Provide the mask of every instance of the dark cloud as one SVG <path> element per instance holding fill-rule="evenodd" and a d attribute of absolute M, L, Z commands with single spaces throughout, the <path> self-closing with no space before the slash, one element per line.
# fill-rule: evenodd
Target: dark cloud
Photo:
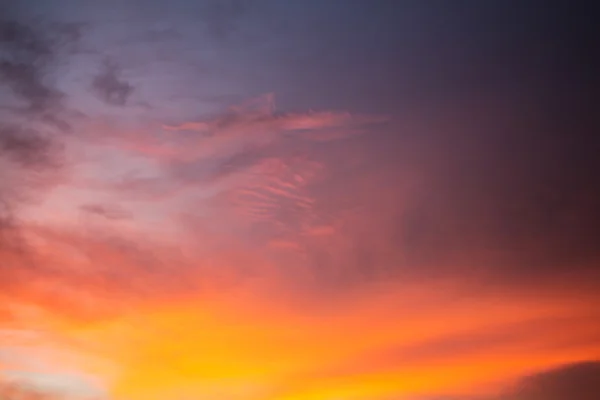
<path fill-rule="evenodd" d="M 18 18 L 11 8 L 6 7 L 0 20 L 0 248 L 3 261 L 1 273 L 2 283 L 10 283 L 18 274 L 18 266 L 30 265 L 26 242 L 20 232 L 19 209 L 24 203 L 34 200 L 43 189 L 52 185 L 62 163 L 60 134 L 70 131 L 70 125 L 64 117 L 66 109 L 63 103 L 64 95 L 51 79 L 56 66 L 67 53 L 67 45 L 76 40 L 79 33 L 79 27 L 59 24 L 49 25 L 37 21 Z"/>
<path fill-rule="evenodd" d="M 0 126 L 0 153 L 24 165 L 40 164 L 42 160 L 50 160 L 51 135 L 57 131 L 67 131 L 70 125 L 61 117 L 65 110 L 62 102 L 64 95 L 53 83 L 50 79 L 56 59 L 61 57 L 64 45 L 77 38 L 79 32 L 77 26 L 61 25 L 46 27 L 34 21 L 24 22 L 4 18 L 0 22 L 0 85 L 6 97 L 2 98 L 2 122 Z"/>
<path fill-rule="evenodd" d="M 8 104 L 7 109 L 29 118 L 33 117 L 44 122 L 48 122 L 63 129 L 69 125 L 59 117 L 64 111 L 63 103 L 64 93 L 55 86 L 51 78 L 58 60 L 69 52 L 69 46 L 78 40 L 81 33 L 81 26 L 76 24 L 62 24 L 46 25 L 37 20 L 23 21 L 5 18 L 0 21 L 0 46 L 2 50 L 0 56 L 0 84 L 10 90 L 17 104 Z"/>
<path fill-rule="evenodd" d="M 0 129 L 0 152 L 4 154 L 18 164 L 25 167 L 46 166 L 52 165 L 55 160 L 52 154 L 53 147 L 53 143 L 51 139 L 32 130 L 28 130 L 13 126 L 2 126 Z"/>
<path fill-rule="evenodd" d="M 501 399 L 510 400 L 569 400 L 573 399 L 582 400 L 594 400 L 600 398 L 600 362 L 590 362 L 569 365 L 549 371 L 538 374 L 524 379 L 508 394 L 504 395 Z"/>
<path fill-rule="evenodd" d="M 498 395 L 489 396 L 483 395 L 428 396 L 416 397 L 420 400 L 570 400 L 574 399 L 581 400 L 595 400 L 600 398 L 600 361 L 589 361 L 573 364 L 565 365 L 554 369 L 541 372 L 521 379 L 509 389 L 503 391 Z M 395 400 L 395 396 L 388 399 Z"/>
<path fill-rule="evenodd" d="M 108 104 L 116 106 L 122 106 L 126 105 L 128 100 L 134 89 L 133 85 L 119 77 L 120 73 L 118 66 L 113 61 L 105 61 L 101 71 L 92 81 L 92 87 L 96 95 L 102 100 Z"/>

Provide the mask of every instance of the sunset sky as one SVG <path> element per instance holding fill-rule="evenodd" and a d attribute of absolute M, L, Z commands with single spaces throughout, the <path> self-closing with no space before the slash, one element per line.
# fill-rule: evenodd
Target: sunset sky
<path fill-rule="evenodd" d="M 153 400 L 583 400 L 600 399 L 600 215 L 599 65 L 593 13 L 564 2 L 525 0 L 0 0 L 0 399 Z"/>

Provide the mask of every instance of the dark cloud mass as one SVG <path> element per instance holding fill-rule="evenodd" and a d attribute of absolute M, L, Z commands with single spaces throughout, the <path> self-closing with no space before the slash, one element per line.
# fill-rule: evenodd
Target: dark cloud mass
<path fill-rule="evenodd" d="M 493 400 L 568 400 L 572 399 L 585 400 L 596 400 L 600 394 L 600 382 L 597 377 L 600 376 L 600 363 L 595 361 L 592 361 L 575 364 L 567 365 L 533 375 L 525 378 L 515 384 L 513 388 L 502 395 L 498 397 L 494 397 Z"/>
<path fill-rule="evenodd" d="M 54 131 L 68 129 L 68 124 L 59 116 L 64 110 L 62 103 L 63 93 L 53 85 L 50 78 L 52 73 L 52 63 L 61 50 L 60 45 L 63 32 L 49 27 L 47 31 L 37 26 L 14 20 L 7 20 L 5 15 L 0 22 L 0 84 L 3 90 L 1 99 L 2 107 L 1 113 L 2 117 L 0 142 L 3 155 L 10 157 L 23 166 L 39 165 L 50 160 Z"/>
<path fill-rule="evenodd" d="M 526 379 L 519 385 L 517 390 L 518 394 L 514 395 L 515 400 L 525 399 L 530 400 L 564 400 L 571 399 L 588 400 L 597 399 L 600 394 L 600 383 L 598 379 L 600 375 L 600 362 L 589 362 L 585 363 L 571 365 L 560 368 Z"/>
<path fill-rule="evenodd" d="M 17 18 L 7 7 L 0 19 L 0 205 L 0 252 L 7 262 L 3 263 L 0 273 L 1 285 L 10 284 L 17 275 L 18 264 L 13 256 L 24 259 L 30 257 L 29 250 L 20 232 L 19 213 L 21 206 L 39 198 L 45 189 L 52 187 L 62 162 L 61 134 L 70 131 L 70 125 L 63 117 L 66 111 L 63 92 L 54 85 L 52 78 L 54 63 L 62 56 L 65 45 L 75 40 L 77 28 L 69 25 L 45 25 Z"/>
<path fill-rule="evenodd" d="M 596 361 L 590 361 L 565 365 L 528 376 L 511 385 L 510 389 L 503 390 L 501 394 L 490 396 L 434 396 L 418 397 L 418 400 L 570 400 L 574 399 L 581 400 L 596 400 L 600 394 L 600 384 L 598 380 L 600 373 L 600 363 Z M 396 400 L 394 396 L 388 400 Z"/>
<path fill-rule="evenodd" d="M 11 20 L 4 17 L 0 24 L 0 44 L 2 48 L 2 55 L 0 61 L 0 78 L 5 88 L 9 89 L 17 100 L 17 104 L 7 104 L 4 108 L 17 113 L 21 113 L 30 118 L 34 118 L 47 122 L 53 122 L 58 123 L 63 106 L 62 102 L 64 95 L 54 84 L 53 79 L 54 65 L 59 57 L 65 56 L 66 45 L 77 39 L 79 27 L 70 24 L 60 25 L 44 25 L 35 20 L 27 21 Z"/>

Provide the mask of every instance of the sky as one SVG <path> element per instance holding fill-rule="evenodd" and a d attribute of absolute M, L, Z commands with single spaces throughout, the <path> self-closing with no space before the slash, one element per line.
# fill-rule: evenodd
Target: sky
<path fill-rule="evenodd" d="M 151 400 L 552 400 L 597 398 L 600 391 L 600 246 L 600 194 L 596 180 L 600 176 L 596 23 L 592 11 L 560 1 L 390 0 L 127 0 L 0 0 L 0 399 Z"/>

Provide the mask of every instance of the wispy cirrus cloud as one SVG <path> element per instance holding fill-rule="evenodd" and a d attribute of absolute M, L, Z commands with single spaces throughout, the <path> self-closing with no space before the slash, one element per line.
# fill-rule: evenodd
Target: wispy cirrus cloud
<path fill-rule="evenodd" d="M 309 187 L 327 174 L 327 165 L 314 154 L 325 141 L 339 140 L 370 132 L 372 127 L 383 124 L 387 118 L 356 115 L 343 112 L 306 112 L 288 113 L 276 111 L 273 94 L 268 94 L 229 108 L 220 114 L 195 121 L 163 126 L 163 131 L 115 136 L 107 142 L 109 147 L 147 161 L 157 167 L 154 176 L 122 176 L 107 182 L 108 187 L 126 197 L 146 192 L 153 199 L 163 199 L 168 192 L 170 201 L 184 201 L 198 197 L 197 204 L 206 209 L 210 209 L 227 219 L 242 218 L 234 225 L 241 225 L 242 220 L 269 235 L 306 231 L 314 224 L 320 224 L 314 206 L 316 201 Z M 330 129 L 337 133 L 331 137 Z"/>
<path fill-rule="evenodd" d="M 370 116 L 354 115 L 344 112 L 323 112 L 283 113 L 275 111 L 274 94 L 267 94 L 237 106 L 233 106 L 225 113 L 199 121 L 187 122 L 177 125 L 165 125 L 164 129 L 168 131 L 191 132 L 197 133 L 180 140 L 187 148 L 178 153 L 178 157 L 191 157 L 196 159 L 208 156 L 221 157 L 231 156 L 247 150 L 262 148 L 287 139 L 297 138 L 301 140 L 320 140 L 319 135 L 323 135 L 324 140 L 328 138 L 340 138 L 344 136 L 339 131 L 347 130 L 347 134 L 352 134 L 359 128 L 363 127 L 362 134 L 366 126 L 385 122 L 386 118 L 378 116 Z M 329 129 L 336 129 L 337 136 L 330 136 Z"/>

